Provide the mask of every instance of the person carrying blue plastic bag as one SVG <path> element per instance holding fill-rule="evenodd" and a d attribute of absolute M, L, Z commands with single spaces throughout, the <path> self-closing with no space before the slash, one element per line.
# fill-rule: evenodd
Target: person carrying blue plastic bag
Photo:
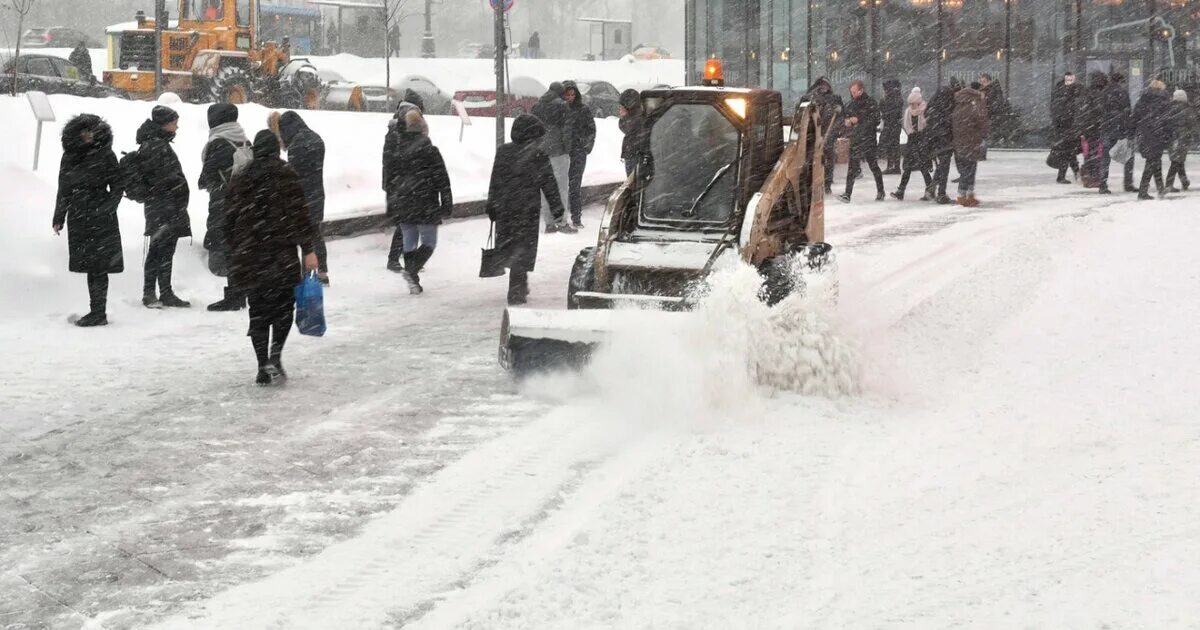
<path fill-rule="evenodd" d="M 303 189 L 296 171 L 280 158 L 280 142 L 273 132 L 265 129 L 256 136 L 253 145 L 254 158 L 250 165 L 233 179 L 227 197 L 226 233 L 231 246 L 230 277 L 231 284 L 247 295 L 249 306 L 249 335 L 258 362 L 257 385 L 280 384 L 288 378 L 282 363 L 282 351 L 295 317 L 297 287 L 302 283 L 302 272 L 314 272 L 319 264 L 313 247 L 319 235 L 311 221 Z"/>

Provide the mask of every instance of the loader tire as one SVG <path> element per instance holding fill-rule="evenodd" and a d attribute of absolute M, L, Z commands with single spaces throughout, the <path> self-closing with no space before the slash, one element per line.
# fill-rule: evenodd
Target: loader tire
<path fill-rule="evenodd" d="M 283 83 L 281 90 L 281 98 L 284 108 L 314 110 L 320 109 L 322 92 L 322 87 L 319 77 L 314 73 L 301 70 L 292 75 L 291 79 Z"/>
<path fill-rule="evenodd" d="M 243 68 L 235 66 L 225 66 L 218 71 L 209 84 L 210 97 L 214 103 L 224 103 L 238 105 L 252 102 L 252 81 L 248 71 Z"/>
<path fill-rule="evenodd" d="M 580 251 L 573 266 L 569 280 L 567 295 L 567 309 L 577 311 L 581 306 L 575 294 L 581 291 L 592 291 L 595 287 L 595 247 L 589 247 Z"/>
<path fill-rule="evenodd" d="M 760 294 L 762 301 L 768 306 L 774 307 L 792 294 L 796 289 L 794 280 L 788 264 L 786 258 L 782 256 L 765 261 L 759 268 L 760 275 L 763 279 L 763 284 Z"/>

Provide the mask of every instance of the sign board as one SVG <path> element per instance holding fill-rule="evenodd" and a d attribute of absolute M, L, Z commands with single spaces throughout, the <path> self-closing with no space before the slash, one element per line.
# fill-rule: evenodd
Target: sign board
<path fill-rule="evenodd" d="M 464 141 L 463 140 L 466 126 L 470 126 L 473 124 L 470 116 L 463 102 L 456 100 L 452 100 L 451 103 L 461 122 L 460 129 L 460 142 Z"/>
<path fill-rule="evenodd" d="M 27 97 L 36 120 L 39 122 L 56 122 L 56 117 L 52 107 L 47 96 L 44 92 L 36 91 L 31 91 L 26 93 Z"/>
<path fill-rule="evenodd" d="M 31 91 L 26 93 L 29 102 L 37 123 L 33 165 L 33 170 L 37 170 L 39 165 L 40 157 L 40 148 L 42 136 L 43 124 L 47 122 L 56 122 L 56 117 L 52 107 L 47 96 L 44 92 L 36 91 Z"/>
<path fill-rule="evenodd" d="M 493 10 L 499 9 L 504 12 L 511 10 L 515 3 L 515 0 L 489 0 L 489 4 Z"/>

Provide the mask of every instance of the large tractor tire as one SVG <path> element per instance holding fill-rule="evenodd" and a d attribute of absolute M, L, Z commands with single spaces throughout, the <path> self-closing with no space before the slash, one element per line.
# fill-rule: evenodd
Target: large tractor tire
<path fill-rule="evenodd" d="M 593 291 L 595 286 L 595 247 L 589 247 L 580 251 L 573 266 L 568 284 L 567 305 L 568 310 L 576 310 L 580 308 L 580 304 L 575 294 L 581 291 Z"/>
<path fill-rule="evenodd" d="M 250 103 L 252 99 L 252 80 L 247 70 L 236 66 L 227 66 L 220 69 L 210 82 L 209 89 L 212 102 L 219 103 L 225 103 L 237 105 Z"/>
<path fill-rule="evenodd" d="M 765 261 L 760 267 L 759 271 L 763 281 L 760 297 L 769 306 L 775 306 L 793 294 L 803 294 L 809 290 L 804 277 L 796 273 L 800 269 L 805 269 L 808 274 L 818 274 L 826 277 L 829 281 L 821 283 L 826 292 L 825 298 L 832 304 L 837 304 L 840 292 L 836 258 L 830 246 L 824 243 L 812 243 L 799 247 L 793 252 Z"/>
<path fill-rule="evenodd" d="M 316 110 L 321 108 L 322 92 L 323 88 L 319 77 L 315 70 L 311 71 L 303 69 L 294 73 L 282 84 L 280 97 L 284 108 L 297 109 Z"/>

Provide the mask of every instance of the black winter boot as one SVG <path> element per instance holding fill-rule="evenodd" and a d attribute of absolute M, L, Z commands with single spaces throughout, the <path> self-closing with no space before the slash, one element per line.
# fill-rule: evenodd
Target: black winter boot
<path fill-rule="evenodd" d="M 105 311 L 96 311 L 94 310 L 78 319 L 75 323 L 76 326 L 81 327 L 89 327 L 106 326 L 108 323 Z"/>
<path fill-rule="evenodd" d="M 404 254 L 404 258 L 405 270 L 401 273 L 408 286 L 411 295 L 419 295 L 423 292 L 423 288 L 420 283 L 419 272 L 420 267 L 417 265 L 419 253 L 415 251 Z"/>
<path fill-rule="evenodd" d="M 181 299 L 169 289 L 162 293 L 160 301 L 162 306 L 172 308 L 190 308 L 191 303 Z"/>
<path fill-rule="evenodd" d="M 224 298 L 207 306 L 207 310 L 211 312 L 232 312 L 242 310 L 246 305 L 246 299 L 244 295 L 228 286 L 224 290 Z"/>

